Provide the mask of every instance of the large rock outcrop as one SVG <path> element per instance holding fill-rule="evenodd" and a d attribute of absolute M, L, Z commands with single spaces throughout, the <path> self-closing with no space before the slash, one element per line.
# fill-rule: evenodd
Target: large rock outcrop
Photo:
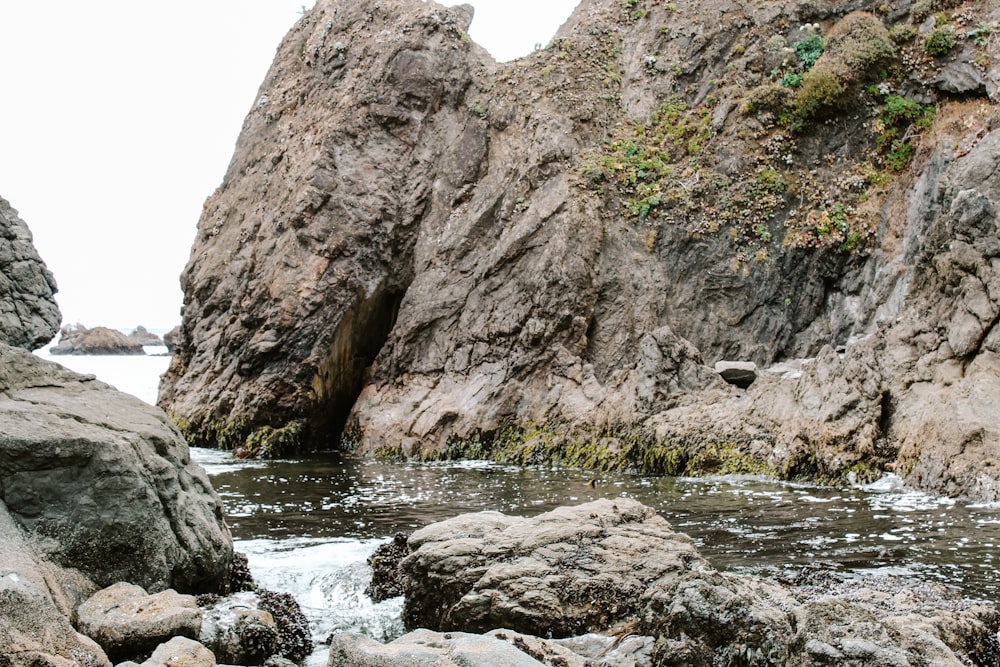
<path fill-rule="evenodd" d="M 508 517 L 492 511 L 464 515 L 422 528 L 409 537 L 410 554 L 400 565 L 405 598 L 404 620 L 408 628 L 423 627 L 442 632 L 483 632 L 494 627 L 552 639 L 591 631 L 620 636 L 633 633 L 655 638 L 652 663 L 658 666 L 763 665 L 990 665 L 1000 658 L 1000 646 L 996 639 L 1000 615 L 995 607 L 958 598 L 943 588 L 885 577 L 841 579 L 832 574 L 804 575 L 801 581 L 784 583 L 753 576 L 720 573 L 701 557 L 687 536 L 675 532 L 655 511 L 625 497 L 558 509 L 532 518 Z M 452 648 L 455 664 L 465 664 L 445 636 L 411 640 L 383 647 L 342 638 L 335 640 L 330 655 L 377 656 L 384 661 L 353 658 L 343 665 L 388 664 L 388 656 Z"/>
<path fill-rule="evenodd" d="M 963 2 L 946 16 L 950 30 L 971 32 L 945 51 L 930 47 L 933 27 L 919 4 L 765 2 L 739 6 L 707 0 L 691 3 L 583 1 L 549 47 L 513 63 L 499 65 L 466 37 L 470 11 L 413 0 L 350 3 L 320 0 L 284 40 L 245 125 L 224 182 L 206 204 L 182 283 L 186 296 L 181 338 L 158 397 L 194 441 L 266 453 L 288 446 L 324 446 L 338 441 L 365 450 L 428 456 L 484 455 L 519 460 L 555 458 L 582 465 L 625 465 L 658 472 L 732 469 L 838 479 L 894 466 L 926 489 L 1000 500 L 1000 422 L 994 410 L 1000 288 L 996 284 L 998 186 L 992 94 L 1000 80 L 995 41 L 972 31 L 1000 20 L 1000 9 L 983 2 Z M 710 368 L 717 360 L 750 360 L 762 369 L 805 358 L 792 372 L 762 372 L 746 391 L 726 384 Z M 915 438 L 931 428 L 939 445 Z"/>
<path fill-rule="evenodd" d="M 232 541 L 223 518 L 222 506 L 203 469 L 191 461 L 187 444 L 163 412 L 88 376 L 82 376 L 20 349 L 0 344 L 0 499 L 43 557 L 66 567 L 77 569 L 102 587 L 125 580 L 155 592 L 169 587 L 191 592 L 215 588 L 232 556 Z"/>
<path fill-rule="evenodd" d="M 59 327 L 61 316 L 53 296 L 57 289 L 55 280 L 33 246 L 31 232 L 6 199 L 0 198 L 0 341 L 15 346 L 32 350 L 43 346 L 53 338 Z"/>

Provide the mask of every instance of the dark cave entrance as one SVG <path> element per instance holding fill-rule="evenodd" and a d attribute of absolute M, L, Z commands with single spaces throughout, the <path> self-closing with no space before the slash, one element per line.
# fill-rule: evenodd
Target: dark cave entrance
<path fill-rule="evenodd" d="M 313 387 L 316 397 L 316 408 L 309 420 L 310 444 L 312 449 L 333 449 L 338 447 L 348 416 L 364 385 L 365 374 L 386 342 L 396 320 L 406 288 L 380 288 L 367 298 L 360 294 L 352 306 L 344 313 L 328 352 L 313 381 Z"/>

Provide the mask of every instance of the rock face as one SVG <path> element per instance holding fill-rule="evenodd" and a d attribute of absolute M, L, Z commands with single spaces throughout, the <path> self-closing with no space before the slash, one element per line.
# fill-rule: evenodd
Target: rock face
<path fill-rule="evenodd" d="M 32 237 L 28 228 L 8 202 L 0 197 L 0 342 L 31 350 L 41 347 L 52 339 L 59 327 L 61 316 L 53 297 L 57 289 L 55 281 L 32 244 Z"/>
<path fill-rule="evenodd" d="M 885 11 L 880 3 L 669 3 L 584 0 L 548 48 L 500 66 L 467 38 L 468 11 L 416 0 L 318 1 L 285 39 L 245 124 L 225 181 L 207 202 L 183 281 L 185 305 L 181 337 L 159 397 L 195 442 L 261 451 L 342 443 L 364 450 L 427 456 L 483 455 L 523 460 L 539 453 L 572 463 L 630 466 L 649 471 L 715 470 L 749 456 L 756 472 L 838 479 L 859 467 L 872 475 L 891 465 L 928 490 L 1000 500 L 1000 419 L 995 412 L 998 297 L 996 224 L 1000 193 L 993 102 L 1000 74 L 997 40 L 964 40 L 937 58 L 924 51 L 920 2 Z M 751 360 L 761 369 L 800 358 L 812 359 L 791 377 L 763 371 L 746 391 L 726 385 L 710 367 L 721 359 Z M 1000 7 L 967 1 L 954 7 L 952 27 L 1000 22 Z"/>
<path fill-rule="evenodd" d="M 216 586 L 232 555 L 232 541 L 222 515 L 222 505 L 202 469 L 191 461 L 186 443 L 166 416 L 159 410 L 88 376 L 81 376 L 20 349 L 0 345 L 0 499 L 23 530 L 36 542 L 39 553 L 57 564 L 78 569 L 102 587 L 126 580 L 154 592 L 168 588 L 194 592 Z"/>
<path fill-rule="evenodd" d="M 481 632 L 490 628 L 507 628 L 536 636 L 557 637 L 591 630 L 619 636 L 634 633 L 655 638 L 652 664 L 691 667 L 718 665 L 821 665 L 994 664 L 1000 657 L 996 634 L 1000 624 L 1000 614 L 995 607 L 957 598 L 943 588 L 884 577 L 843 579 L 823 574 L 786 584 L 758 577 L 718 573 L 698 553 L 687 536 L 676 533 L 652 510 L 626 498 L 561 508 L 528 520 L 489 512 L 461 516 L 420 529 L 408 541 L 413 553 L 401 563 L 405 591 L 404 620 L 408 627 L 424 626 L 443 632 Z M 383 656 L 415 648 L 390 645 L 386 650 L 344 639 L 335 642 L 333 650 Z M 341 664 L 392 664 L 385 662 L 349 662 Z"/>
<path fill-rule="evenodd" d="M 86 355 L 144 355 L 143 347 L 144 343 L 133 339 L 119 331 L 103 327 L 88 328 L 80 324 L 66 326 L 61 329 L 58 343 L 51 348 L 50 352 L 55 355 L 67 355 L 71 354 Z"/>

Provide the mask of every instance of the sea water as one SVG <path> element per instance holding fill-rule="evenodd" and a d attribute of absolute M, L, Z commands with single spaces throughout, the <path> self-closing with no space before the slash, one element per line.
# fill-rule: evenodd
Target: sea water
<path fill-rule="evenodd" d="M 522 468 L 475 461 L 452 463 L 386 463 L 331 452 L 278 461 L 235 461 L 228 452 L 193 448 L 192 457 L 204 466 L 223 501 L 237 550 L 246 553 L 257 584 L 295 595 L 309 619 L 317 650 L 308 663 L 325 665 L 324 641 L 333 631 L 355 631 L 385 642 L 402 633 L 400 598 L 374 604 L 363 594 L 371 575 L 366 560 L 378 544 L 432 522 L 465 512 L 491 510 L 526 516 L 603 497 L 632 497 L 658 510 L 676 529 L 691 535 L 702 554 L 721 570 L 783 576 L 807 568 L 823 567 L 849 576 L 880 573 L 940 582 L 971 598 L 1000 602 L 1000 583 L 995 576 L 1000 535 L 1000 507 L 928 495 L 908 488 L 893 474 L 865 487 L 839 488 L 776 482 L 749 476 L 700 479 L 646 477 L 624 474 L 601 474 L 591 486 L 592 472 L 544 467 Z M 168 357 L 101 357 L 69 356 L 51 358 L 77 371 L 89 373 L 149 403 L 155 403 L 157 379 L 169 363 Z"/>

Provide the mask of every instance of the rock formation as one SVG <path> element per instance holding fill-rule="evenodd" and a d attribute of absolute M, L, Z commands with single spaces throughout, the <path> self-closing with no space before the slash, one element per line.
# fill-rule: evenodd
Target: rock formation
<path fill-rule="evenodd" d="M 52 339 L 59 327 L 61 316 L 53 297 L 57 289 L 55 281 L 32 245 L 32 236 L 27 226 L 5 199 L 0 198 L 0 341 L 15 346 L 31 350 L 41 347 Z"/>
<path fill-rule="evenodd" d="M 996 638 L 1000 617 L 996 607 L 957 598 L 942 588 L 882 576 L 844 580 L 826 573 L 787 585 L 759 577 L 718 573 L 700 556 L 688 537 L 674 532 L 655 511 L 625 497 L 559 509 L 527 519 L 486 512 L 464 515 L 422 528 L 410 537 L 411 554 L 401 563 L 405 624 L 446 633 L 435 637 L 409 637 L 385 646 L 335 636 L 330 655 L 350 657 L 334 665 L 391 664 L 377 661 L 442 652 L 459 664 L 492 664 L 459 661 L 454 655 L 471 647 L 499 654 L 499 650 L 451 633 L 490 631 L 492 638 L 510 640 L 515 633 L 558 638 L 592 631 L 618 637 L 636 633 L 654 642 L 652 665 L 686 667 L 718 665 L 824 665 L 994 664 L 1000 655 Z M 538 640 L 533 657 L 558 654 L 552 647 Z M 511 641 L 524 652 L 529 642 Z M 533 663 L 524 658 L 518 664 L 561 664 L 556 662 Z"/>
<path fill-rule="evenodd" d="M 989 38 L 1000 9 L 986 2 L 955 2 L 935 21 L 925 3 L 764 2 L 751 4 L 584 0 L 548 47 L 514 63 L 497 64 L 466 36 L 471 12 L 416 0 L 318 1 L 283 41 L 246 122 L 224 181 L 206 204 L 182 284 L 186 296 L 181 338 L 158 398 L 194 442 L 266 453 L 289 447 L 343 446 L 427 457 L 475 455 L 669 472 L 742 471 L 843 480 L 848 472 L 872 477 L 891 466 L 927 490 L 1000 500 L 1000 418 L 997 414 L 1000 298 L 996 108 L 990 97 L 1000 80 L 997 40 Z M 719 360 L 754 362 L 760 370 L 748 389 L 728 385 L 710 368 Z"/>
<path fill-rule="evenodd" d="M 172 587 L 195 593 L 218 588 L 232 556 L 232 541 L 222 515 L 222 507 L 203 470 L 190 460 L 187 444 L 163 412 L 88 376 L 79 375 L 27 351 L 51 339 L 60 318 L 51 297 L 55 285 L 31 246 L 29 234 L 4 201 L 0 200 L 0 288 L 0 401 L 0 663 L 6 667 L 26 667 L 45 664 L 110 667 L 111 663 L 100 645 L 74 628 L 88 630 L 112 646 L 122 624 L 95 622 L 85 602 L 101 587 L 131 581 L 157 592 Z"/>
<path fill-rule="evenodd" d="M 130 337 L 119 331 L 103 327 L 88 328 L 78 323 L 73 325 L 68 325 L 61 328 L 59 341 L 49 350 L 52 355 L 144 355 L 143 345 L 146 344 Z"/>
<path fill-rule="evenodd" d="M 144 327 L 139 325 L 126 336 L 129 340 L 144 346 L 148 345 L 153 346 L 163 346 L 165 341 L 155 334 L 150 332 Z"/>

